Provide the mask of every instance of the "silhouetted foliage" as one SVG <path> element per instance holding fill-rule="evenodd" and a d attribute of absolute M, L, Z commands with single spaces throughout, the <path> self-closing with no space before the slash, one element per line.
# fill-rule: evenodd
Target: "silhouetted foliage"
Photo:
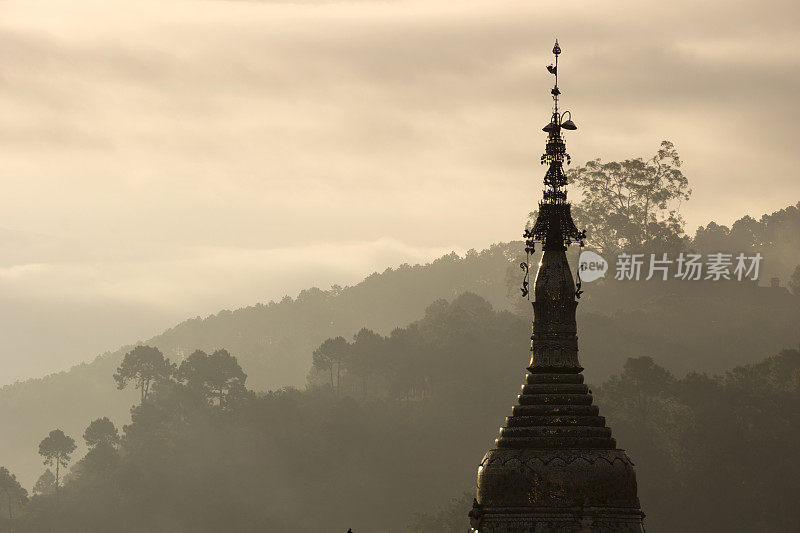
<path fill-rule="evenodd" d="M 678 380 L 647 357 L 631 360 L 621 375 L 613 377 L 600 389 L 599 400 L 622 446 L 628 449 L 637 465 L 641 498 L 648 514 L 648 531 L 789 531 L 796 527 L 800 514 L 793 502 L 800 491 L 800 464 L 786 446 L 800 438 L 800 412 L 796 407 L 800 397 L 800 351 L 786 350 L 759 363 L 735 368 L 724 376 L 711 377 L 693 372 Z"/>
<path fill-rule="evenodd" d="M 346 340 L 343 337 L 339 336 L 335 338 L 328 339 L 321 344 L 312 354 L 312 363 L 315 368 L 320 371 L 328 371 L 330 378 L 330 383 L 332 390 L 340 391 L 340 378 L 343 365 L 346 363 L 349 353 L 349 347 Z M 334 382 L 334 367 L 336 370 L 336 382 Z"/>
<path fill-rule="evenodd" d="M 722 252 L 735 253 L 760 253 L 764 258 L 761 279 L 768 279 L 773 276 L 786 280 L 794 273 L 798 263 L 800 247 L 800 201 L 797 204 L 763 216 L 758 220 L 747 215 L 735 221 L 730 227 L 711 222 L 704 227 L 698 228 L 691 244 L 691 248 L 704 253 Z"/>
<path fill-rule="evenodd" d="M 72 473 L 78 475 L 102 475 L 110 471 L 117 465 L 119 458 L 117 447 L 120 442 L 119 432 L 114 424 L 106 416 L 92 421 L 85 431 L 83 436 L 89 449 L 85 456 L 72 468 Z"/>
<path fill-rule="evenodd" d="M 65 373 L 2 388 L 0 416 L 27 417 L 32 423 L 0 439 L 0 452 L 11 461 L 35 454 L 30 445 L 37 434 L 55 425 L 78 433 L 101 405 L 110 418 L 96 419 L 83 433 L 90 449 L 64 480 L 59 504 L 51 495 L 59 484 L 49 468 L 40 478 L 19 521 L 18 532 L 85 531 L 200 533 L 207 531 L 329 531 L 355 525 L 357 531 L 399 531 L 412 519 L 411 530 L 461 530 L 468 499 L 448 500 L 474 484 L 474 468 L 511 404 L 528 357 L 530 302 L 518 298 L 520 243 L 505 243 L 463 255 L 449 254 L 427 265 L 405 265 L 369 276 L 354 287 L 310 288 L 291 298 L 186 321 L 148 342 L 148 346 L 127 347 Z M 799 343 L 800 300 L 783 289 L 761 288 L 754 283 L 628 283 L 600 280 L 587 287 L 580 309 L 581 356 L 589 378 L 600 384 L 600 405 L 618 439 L 639 464 L 641 493 L 650 531 L 786 531 L 797 521 L 797 510 L 784 496 L 797 493 L 797 460 L 789 459 L 797 428 L 798 364 L 791 350 L 752 365 L 763 357 Z M 612 163 L 590 162 L 572 175 L 586 195 L 575 211 L 589 229 L 589 243 L 608 250 L 730 252 L 763 253 L 762 279 L 779 275 L 797 295 L 800 272 L 800 204 L 755 219 L 745 215 L 729 228 L 712 222 L 687 239 L 677 206 L 690 193 L 675 149 L 667 142 L 653 158 Z M 122 390 L 131 382 L 141 397 L 120 437 L 116 427 L 133 401 L 130 390 L 114 394 L 113 383 Z M 257 389 L 309 382 L 305 392 L 289 387 L 259 395 L 245 389 L 246 374 Z M 14 471 L 31 482 L 38 470 L 14 465 Z M 178 358 L 199 346 L 177 369 L 163 353 Z M 487 300 L 500 309 L 518 306 L 519 315 L 494 311 Z M 722 530 L 708 521 L 721 513 L 726 515 Z M 56 475 L 68 463 L 71 450 L 56 465 Z M 721 377 L 696 372 L 720 372 L 742 364 Z M 405 327 L 395 327 L 421 315 L 425 317 Z"/>
<path fill-rule="evenodd" d="M 569 181 L 581 188 L 584 198 L 574 205 L 573 214 L 578 227 L 586 229 L 593 247 L 610 254 L 623 250 L 659 249 L 666 251 L 680 249 L 684 223 L 678 210 L 681 201 L 688 200 L 691 194 L 687 179 L 681 171 L 681 160 L 672 142 L 663 141 L 657 153 L 649 159 L 636 158 L 622 161 L 604 163 L 597 158 L 568 172 Z"/>
<path fill-rule="evenodd" d="M 119 434 L 117 429 L 113 423 L 106 417 L 102 417 L 91 422 L 84 432 L 83 437 L 89 447 L 92 448 L 102 444 L 116 446 L 119 442 Z"/>
<path fill-rule="evenodd" d="M 349 351 L 347 362 L 347 373 L 357 380 L 361 381 L 362 396 L 366 397 L 370 391 L 370 383 L 375 377 L 379 369 L 382 362 L 379 358 L 378 354 L 382 353 L 382 345 L 384 341 L 383 337 L 368 329 L 362 328 L 355 336 Z"/>
<path fill-rule="evenodd" d="M 247 377 L 239 365 L 237 359 L 226 350 L 220 349 L 209 355 L 201 350 L 197 350 L 181 363 L 176 374 L 177 378 L 202 395 L 210 402 L 215 402 L 221 409 L 230 405 L 234 399 L 241 396 L 245 390 L 245 383 Z"/>
<path fill-rule="evenodd" d="M 147 399 L 151 386 L 155 383 L 168 380 L 172 375 L 174 369 L 169 360 L 165 358 L 159 349 L 149 346 L 138 346 L 126 354 L 120 366 L 114 375 L 115 380 L 119 389 L 124 389 L 129 382 L 133 382 L 136 388 L 140 390 L 140 398 L 142 403 Z"/>
<path fill-rule="evenodd" d="M 55 466 L 56 471 L 55 478 L 55 489 L 57 495 L 59 493 L 60 483 L 60 468 L 68 466 L 72 453 L 76 448 L 75 440 L 66 435 L 59 429 L 54 429 L 39 443 L 39 453 L 44 459 L 44 464 L 50 466 Z"/>
<path fill-rule="evenodd" d="M 6 467 L 0 467 L 0 494 L 3 498 L 0 502 L 0 508 L 5 507 L 6 513 L 2 516 L 7 516 L 10 523 L 14 520 L 15 512 L 19 510 L 28 500 L 28 496 L 27 492 L 20 484 L 17 480 L 15 475 L 11 473 Z"/>
<path fill-rule="evenodd" d="M 330 389 L 327 369 L 320 383 L 304 391 L 288 388 L 261 395 L 246 394 L 223 410 L 203 390 L 184 381 L 164 381 L 152 390 L 147 401 L 132 408 L 132 422 L 124 428 L 117 459 L 98 475 L 84 465 L 90 451 L 65 482 L 60 506 L 49 495 L 34 498 L 18 519 L 18 533 L 109 531 L 175 533 L 290 531 L 294 532 L 369 531 L 462 531 L 472 497 L 451 498 L 474 486 L 475 468 L 515 399 L 530 354 L 523 340 L 529 332 L 529 319 L 494 310 L 480 297 L 466 293 L 451 302 L 435 301 L 420 320 L 384 336 L 362 329 L 347 344 L 349 366 L 343 366 L 339 392 Z M 800 390 L 800 352 L 787 350 L 756 364 L 738 367 L 721 377 L 693 373 L 678 379 L 649 356 L 625 361 L 623 372 L 595 389 L 601 409 L 619 442 L 638 465 L 640 492 L 650 532 L 789 531 L 800 517 L 791 501 L 800 489 L 800 471 L 792 450 L 800 427 L 796 406 Z M 370 386 L 366 394 L 356 358 L 371 369 Z M 113 436 L 112 425 L 96 421 L 92 435 Z M 106 437 L 92 437 L 96 448 L 110 442 Z M 591 343 L 583 354 L 595 358 Z"/>
<path fill-rule="evenodd" d="M 622 374 L 610 378 L 598 391 L 601 414 L 605 414 L 619 442 L 636 462 L 640 497 L 647 516 L 647 530 L 653 532 L 792 531 L 800 518 L 800 512 L 793 503 L 800 488 L 800 465 L 790 448 L 800 435 L 800 413 L 796 408 L 800 395 L 800 351 L 786 350 L 757 364 L 735 368 L 723 377 L 692 373 L 679 380 L 648 357 L 628 359 Z M 410 531 L 458 531 L 471 504 L 470 493 L 426 514 L 418 515 L 409 527 Z"/>
<path fill-rule="evenodd" d="M 298 296 L 186 321 L 145 342 L 178 361 L 198 347 L 208 353 L 223 345 L 234 354 L 247 377 L 248 386 L 258 391 L 290 385 L 304 386 L 314 351 L 325 339 L 340 336 L 349 339 L 364 327 L 385 338 L 397 326 L 418 318 L 431 301 L 471 291 L 488 300 L 497 309 L 516 309 L 526 321 L 530 319 L 530 303 L 519 297 L 521 242 L 492 245 L 488 250 L 446 255 L 426 265 L 404 265 L 371 275 L 352 287 L 304 290 Z M 677 376 L 690 370 L 720 372 L 732 366 L 754 362 L 782 348 L 798 345 L 798 299 L 780 290 L 760 289 L 753 284 L 736 284 L 672 282 L 629 283 L 600 280 L 584 286 L 579 323 L 585 365 L 594 378 L 601 382 L 630 358 L 647 352 Z M 30 444 L 56 425 L 71 434 L 80 434 L 90 420 L 98 415 L 97 406 L 118 425 L 128 421 L 128 410 L 141 391 L 130 387 L 121 393 L 115 392 L 115 382 L 108 379 L 134 346 L 128 346 L 65 372 L 0 388 L 0 426 L 16 428 L 0 438 L 0 455 L 21 480 L 30 485 L 41 472 L 31 456 Z M 786 281 L 800 261 L 800 210 L 794 205 L 751 221 L 752 231 L 737 231 L 737 235 L 751 235 L 752 248 L 740 251 L 763 253 L 761 280 L 776 276 Z M 343 391 L 360 395 L 378 396 L 386 390 L 362 375 L 362 371 L 377 372 L 359 366 L 354 353 L 341 380 Z M 685 246 L 708 254 L 720 250 L 699 248 L 700 239 L 696 243 L 686 241 Z M 420 384 L 416 396 L 420 396 L 425 384 Z"/>

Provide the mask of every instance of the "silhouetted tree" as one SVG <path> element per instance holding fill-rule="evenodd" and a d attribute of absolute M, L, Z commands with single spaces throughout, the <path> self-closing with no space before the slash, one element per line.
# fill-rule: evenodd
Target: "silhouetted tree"
<path fill-rule="evenodd" d="M 362 328 L 354 337 L 353 342 L 350 347 L 350 355 L 347 362 L 348 373 L 352 373 L 354 377 L 359 377 L 362 382 L 362 392 L 365 397 L 367 396 L 369 379 L 374 375 L 381 363 L 381 354 L 383 346 L 383 337 L 366 328 Z"/>
<path fill-rule="evenodd" d="M 332 389 L 339 391 L 342 365 L 344 364 L 347 358 L 349 345 L 343 337 L 339 336 L 335 338 L 326 340 L 312 353 L 312 360 L 313 366 L 319 370 L 328 370 L 330 374 L 330 381 Z M 337 380 L 334 386 L 333 372 L 334 367 L 336 368 Z"/>
<path fill-rule="evenodd" d="M 119 457 L 117 450 L 120 440 L 118 431 L 114 424 L 106 416 L 92 421 L 85 431 L 83 437 L 90 449 L 73 469 L 73 473 L 79 474 L 84 472 L 95 473 L 107 472 L 118 463 Z"/>
<path fill-rule="evenodd" d="M 569 180 L 583 190 L 584 198 L 574 206 L 574 216 L 579 227 L 587 229 L 592 246 L 606 252 L 613 252 L 623 249 L 637 249 L 655 246 L 679 247 L 684 223 L 678 211 L 680 202 L 689 199 L 691 191 L 688 187 L 688 181 L 680 169 L 681 161 L 673 143 L 663 140 L 657 153 L 648 160 L 638 158 L 615 162 L 604 163 L 599 159 L 592 160 L 568 173 Z"/>
<path fill-rule="evenodd" d="M 83 437 L 87 444 L 91 448 L 103 444 L 115 446 L 119 443 L 119 433 L 113 422 L 106 417 L 102 417 L 91 422 L 84 432 Z"/>
<path fill-rule="evenodd" d="M 15 475 L 10 473 L 5 467 L 0 467 L 0 492 L 6 496 L 6 501 L 8 508 L 8 516 L 10 521 L 14 519 L 13 510 L 15 505 L 18 509 L 26 502 L 28 497 L 27 492 L 16 479 Z"/>
<path fill-rule="evenodd" d="M 225 407 L 227 401 L 233 396 L 245 392 L 245 382 L 247 377 L 238 363 L 237 359 L 226 350 L 220 349 L 209 355 L 198 349 L 182 362 L 177 371 L 177 376 L 180 381 L 185 382 L 190 389 L 200 392 L 204 397 L 210 401 L 216 400 L 221 408 Z"/>
<path fill-rule="evenodd" d="M 124 389 L 132 380 L 141 393 L 141 403 L 146 400 L 152 384 L 159 381 L 168 380 L 171 376 L 174 369 L 169 359 L 165 359 L 161 351 L 153 347 L 140 345 L 136 347 L 125 355 L 122 363 L 113 376 L 119 389 Z"/>
<path fill-rule="evenodd" d="M 59 491 L 60 479 L 60 468 L 67 466 L 70 460 L 71 453 L 77 448 L 74 439 L 66 435 L 59 429 L 54 429 L 39 444 L 39 453 L 44 459 L 44 464 L 50 466 L 55 465 L 56 471 L 55 481 L 56 495 Z"/>

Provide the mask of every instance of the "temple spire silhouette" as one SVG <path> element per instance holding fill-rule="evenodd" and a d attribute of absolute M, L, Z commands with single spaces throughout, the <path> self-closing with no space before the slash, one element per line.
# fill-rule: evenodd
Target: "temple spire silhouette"
<path fill-rule="evenodd" d="M 550 121 L 543 129 L 547 134 L 546 149 L 540 163 L 547 166 L 544 180 L 545 187 L 535 224 L 524 233 L 529 260 L 522 265 L 525 271 L 538 241 L 543 251 L 534 283 L 533 319 L 531 341 L 532 356 L 522 391 L 493 448 L 486 453 L 478 469 L 476 498 L 469 514 L 471 531 L 483 533 L 555 532 L 559 533 L 598 532 L 643 532 L 643 514 L 640 508 L 633 464 L 623 450 L 618 448 L 584 381 L 578 355 L 576 314 L 580 285 L 575 283 L 566 255 L 567 247 L 575 242 L 582 245 L 586 235 L 575 226 L 567 200 L 565 163 L 570 164 L 562 131 L 577 129 L 569 112 L 559 110 L 558 61 L 561 50 L 557 40 L 553 49 L 556 62 L 546 68 L 556 78 L 552 89 L 553 109 Z M 522 294 L 528 294 L 527 275 Z"/>

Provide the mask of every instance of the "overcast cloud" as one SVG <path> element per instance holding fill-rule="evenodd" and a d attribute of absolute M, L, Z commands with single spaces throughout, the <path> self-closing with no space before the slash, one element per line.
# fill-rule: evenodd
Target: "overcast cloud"
<path fill-rule="evenodd" d="M 567 138 L 574 161 L 649 156 L 664 138 L 675 142 L 695 194 L 683 210 L 690 230 L 711 220 L 726 224 L 746 213 L 759 216 L 800 200 L 798 141 L 800 58 L 797 2 L 484 1 L 268 2 L 25 0 L 0 3 L 0 347 L 4 354 L 0 384 L 57 369 L 155 333 L 181 319 L 295 294 L 302 287 L 352 283 L 374 270 L 519 237 L 524 218 L 540 196 L 542 170 L 539 164 L 550 103 L 546 69 L 554 37 L 562 43 L 561 80 L 564 102 L 581 129 Z"/>

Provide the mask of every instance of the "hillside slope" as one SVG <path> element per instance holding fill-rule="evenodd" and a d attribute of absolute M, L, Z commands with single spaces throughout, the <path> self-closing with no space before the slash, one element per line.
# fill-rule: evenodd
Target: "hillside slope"
<path fill-rule="evenodd" d="M 225 310 L 208 317 L 190 319 L 144 342 L 158 347 L 169 357 L 176 360 L 196 349 L 212 350 L 223 346 L 237 356 L 248 375 L 248 385 L 255 390 L 275 389 L 289 385 L 303 386 L 311 363 L 311 352 L 326 338 L 338 335 L 351 336 L 365 326 L 384 333 L 418 318 L 435 298 L 451 299 L 462 292 L 469 291 L 479 294 L 499 309 L 508 308 L 504 278 L 509 264 L 505 253 L 519 248 L 518 244 L 503 244 L 479 252 L 469 251 L 464 258 L 452 253 L 425 265 L 406 265 L 373 274 L 355 286 L 324 291 L 314 288 L 303 291 L 296 297 L 231 311 Z M 128 421 L 130 407 L 136 402 L 136 394 L 130 390 L 120 395 L 111 376 L 130 345 L 61 373 L 0 388 L 0 427 L 4 428 L 0 446 L 0 463 L 15 473 L 28 488 L 44 468 L 36 451 L 40 440 L 53 428 L 59 427 L 79 441 L 88 420 L 105 415 L 121 425 Z"/>
<path fill-rule="evenodd" d="M 349 347 L 365 365 L 344 369 L 334 392 L 326 379 L 305 391 L 289 389 L 259 396 L 233 395 L 222 409 L 207 402 L 210 392 L 195 386 L 165 385 L 134 411 L 118 456 L 113 448 L 98 447 L 81 459 L 82 463 L 57 497 L 34 498 L 14 525 L 5 519 L 4 498 L 0 498 L 0 530 L 24 533 L 148 532 L 157 533 L 277 532 L 322 533 L 337 531 L 441 533 L 462 530 L 472 496 L 446 514 L 405 527 L 419 510 L 433 509 L 474 486 L 476 463 L 497 435 L 497 426 L 513 406 L 527 359 L 528 320 L 508 312 L 497 312 L 482 298 L 466 292 L 449 303 L 439 300 L 430 305 L 422 318 L 385 336 L 361 334 Z M 593 385 L 596 401 L 616 437 L 637 464 L 637 482 L 649 532 L 793 531 L 800 517 L 794 502 L 800 487 L 800 464 L 791 451 L 800 434 L 800 412 L 794 407 L 800 399 L 800 351 L 786 350 L 755 365 L 740 366 L 718 379 L 694 372 L 679 379 L 648 357 L 628 359 L 619 375 Z M 604 330 L 594 314 L 581 319 Z M 364 387 L 362 370 L 369 368 L 370 388 Z M 584 342 L 593 358 L 595 344 Z"/>
<path fill-rule="evenodd" d="M 304 290 L 296 297 L 188 320 L 144 342 L 158 347 L 175 361 L 197 349 L 210 351 L 223 346 L 238 358 L 248 377 L 248 386 L 256 390 L 276 389 L 288 385 L 303 386 L 310 366 L 312 351 L 326 338 L 339 335 L 350 337 L 364 326 L 384 334 L 419 317 L 431 302 L 442 297 L 450 300 L 467 290 L 481 296 L 499 310 L 514 309 L 529 321 L 531 312 L 527 302 L 508 298 L 508 279 L 516 285 L 520 279 L 519 263 L 522 242 L 497 244 L 481 252 L 469 251 L 464 258 L 452 253 L 425 265 L 404 266 L 371 275 L 354 287 Z M 612 279 L 588 284 L 579 308 L 581 357 L 590 379 L 599 382 L 618 370 L 626 358 L 648 355 L 678 375 L 691 371 L 718 372 L 762 359 L 782 349 L 800 344 L 800 299 L 784 290 L 735 282 L 616 282 Z M 43 468 L 36 452 L 39 440 L 56 426 L 78 439 L 88 420 L 105 415 L 122 425 L 129 419 L 128 412 L 136 397 L 133 392 L 117 393 L 111 376 L 129 346 L 61 373 L 0 388 L 0 425 L 4 430 L 0 445 L 0 464 L 8 467 L 29 487 Z M 756 220 L 744 216 L 729 229 L 712 223 L 698 231 L 691 245 L 704 253 L 720 250 L 760 252 L 765 256 L 761 280 L 777 274 L 786 280 L 794 265 L 800 264 L 800 203 Z"/>

